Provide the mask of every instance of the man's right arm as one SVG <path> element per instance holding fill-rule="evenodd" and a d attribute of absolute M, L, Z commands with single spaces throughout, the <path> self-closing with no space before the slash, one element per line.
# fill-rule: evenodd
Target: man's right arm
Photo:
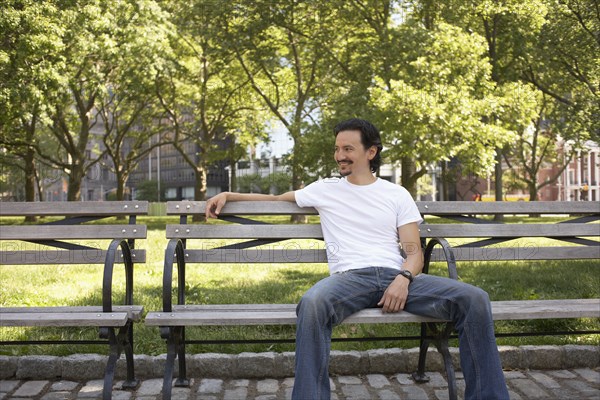
<path fill-rule="evenodd" d="M 207 218 L 217 218 L 223 206 L 229 201 L 284 201 L 295 202 L 295 191 L 290 191 L 280 195 L 273 195 L 249 193 L 222 192 L 207 201 L 205 214 Z"/>

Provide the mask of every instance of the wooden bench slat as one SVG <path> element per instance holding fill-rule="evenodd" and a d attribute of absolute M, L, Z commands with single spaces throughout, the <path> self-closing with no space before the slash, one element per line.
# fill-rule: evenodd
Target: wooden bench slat
<path fill-rule="evenodd" d="M 98 216 L 105 215 L 109 216 L 118 215 L 143 215 L 148 213 L 149 203 L 146 201 L 89 201 L 84 202 L 3 202 L 0 208 L 0 216 Z"/>
<path fill-rule="evenodd" d="M 79 313 L 102 313 L 102 306 L 63 306 L 41 307 L 32 306 L 34 307 L 0 307 L 0 315 L 4 316 L 5 314 L 22 313 L 24 314 L 29 313 L 52 313 L 56 314 Z M 129 319 L 136 321 L 141 319 L 144 308 L 142 305 L 113 305 L 113 313 L 127 313 Z"/>
<path fill-rule="evenodd" d="M 45 250 L 5 251 L 0 251 L 0 264 L 9 265 L 28 265 L 51 264 L 101 264 L 105 262 L 107 251 L 98 249 L 96 250 Z M 132 251 L 132 259 L 134 263 L 146 263 L 146 250 L 142 249 L 137 249 Z M 122 253 L 119 251 L 116 258 L 116 262 L 123 263 Z"/>
<path fill-rule="evenodd" d="M 476 214 L 491 215 L 504 214 L 600 214 L 600 207 L 597 203 L 584 201 L 584 202 L 543 201 L 527 202 L 493 202 L 451 201 L 437 202 L 428 201 L 426 202 L 416 202 L 420 212 L 426 215 L 448 215 L 465 214 L 469 215 Z"/>
<path fill-rule="evenodd" d="M 317 211 L 313 208 L 302 208 L 291 202 L 273 201 L 264 201 L 254 202 L 243 201 L 239 202 L 228 202 L 219 214 L 223 216 L 236 215 L 316 215 Z M 205 208 L 206 202 L 202 201 L 169 201 L 167 204 L 167 215 L 180 215 L 205 214 Z"/>
<path fill-rule="evenodd" d="M 200 305 L 174 306 L 174 312 L 169 313 L 159 312 L 148 313 L 145 320 L 146 324 L 150 326 L 228 325 L 279 325 L 296 324 L 296 304 L 237 304 L 235 305 Z M 492 309 L 494 320 L 551 319 L 549 318 L 600 318 L 600 299 L 570 299 L 566 300 L 534 300 L 512 301 L 492 301 Z M 380 308 L 362 310 L 345 319 L 343 323 L 394 323 L 417 322 L 445 322 L 442 320 L 414 315 L 407 312 L 393 313 L 383 313 Z"/>
<path fill-rule="evenodd" d="M 278 238 L 291 239 L 321 239 L 323 236 L 320 225 L 316 224 L 302 225 L 240 225 L 234 224 L 232 225 L 167 225 L 167 238 L 198 239 L 229 239 L 233 238 L 244 239 Z"/>
<path fill-rule="evenodd" d="M 141 239 L 146 238 L 147 228 L 145 225 L 17 225 L 3 226 L 0 230 L 0 240 L 73 240 L 77 239 L 81 240 L 92 239 Z"/>
<path fill-rule="evenodd" d="M 568 237 L 577 236 L 581 237 L 592 236 L 600 237 L 600 224 L 568 223 L 570 224 L 462 224 L 458 225 L 454 224 L 424 224 L 420 225 L 421 237 L 427 237 L 461 238 L 504 237 Z"/>
<path fill-rule="evenodd" d="M 453 224 L 423 224 L 420 228 L 421 237 L 431 238 L 435 237 L 458 238 L 497 237 L 561 237 L 584 236 L 600 236 L 600 224 L 589 224 L 574 223 L 570 224 L 495 224 L 473 225 L 463 224 L 459 225 Z M 167 238 L 196 239 L 323 239 L 323 234 L 319 224 L 299 225 L 282 224 L 278 225 L 187 225 L 177 224 L 175 225 L 167 225 Z"/>
<path fill-rule="evenodd" d="M 550 247 L 528 246 L 516 246 L 514 247 L 493 247 L 483 248 L 453 247 L 453 251 L 456 261 L 512 261 L 557 260 L 586 259 L 600 259 L 600 247 L 580 246 L 562 246 Z M 445 261 L 444 254 L 440 248 L 435 248 L 432 253 L 431 261 Z"/>
<path fill-rule="evenodd" d="M 326 250 L 288 248 L 290 249 L 216 249 L 203 250 L 185 249 L 185 259 L 187 263 L 240 263 L 244 264 L 261 263 L 327 263 Z M 574 246 L 541 247 L 537 246 L 517 246 L 513 247 L 492 247 L 484 248 L 454 247 L 453 252 L 457 261 L 499 261 L 542 260 L 554 259 L 558 260 L 575 259 L 600 259 L 600 247 Z M 446 261 L 442 248 L 435 248 L 432 253 L 431 261 Z"/>
<path fill-rule="evenodd" d="M 564 313 L 570 314 L 575 310 L 584 314 L 580 317 L 600 317 L 600 299 L 555 299 L 551 300 L 524 300 L 492 301 L 493 314 L 499 319 L 508 319 L 506 313 L 517 313 L 529 316 L 525 318 L 536 318 L 540 319 L 547 318 L 562 317 Z M 296 308 L 296 304 L 215 304 L 211 305 L 174 305 L 173 308 L 176 313 L 185 312 L 225 313 L 234 312 L 295 312 Z M 365 313 L 377 313 L 382 314 L 379 308 L 368 309 L 363 310 L 353 316 L 359 316 Z"/>
<path fill-rule="evenodd" d="M 494 320 L 512 320 L 535 319 L 566 318 L 600 318 L 600 299 L 596 298 L 594 299 L 575 299 L 553 300 L 530 300 L 498 301 L 492 302 L 492 307 Z"/>
<path fill-rule="evenodd" d="M 258 304 L 207 304 L 201 305 L 195 304 L 177 305 L 173 305 L 173 311 L 178 312 L 236 312 L 260 311 L 273 312 L 286 312 L 295 311 L 297 305 L 292 303 L 281 303 L 277 304 L 269 303 L 262 303 Z"/>
<path fill-rule="evenodd" d="M 152 326 L 209 326 L 232 325 L 292 325 L 296 323 L 295 307 L 294 310 L 286 311 L 262 311 L 258 312 L 248 311 L 231 311 L 226 313 L 220 312 L 192 312 L 166 313 L 149 313 L 145 320 L 147 325 Z M 438 320 L 431 318 L 417 316 L 407 312 L 392 314 L 382 314 L 380 310 L 365 310 L 360 312 L 360 315 L 354 315 L 347 318 L 343 323 L 393 323 L 416 322 L 438 322 Z"/>
<path fill-rule="evenodd" d="M 104 326 L 109 327 L 120 327 L 126 324 L 128 316 L 128 312 L 119 312 L 105 313 L 97 312 L 93 313 L 87 312 L 82 313 L 62 312 L 41 312 L 37 313 L 27 312 L 25 313 L 0 313 L 0 326 L 10 327 L 11 326 L 35 326 L 58 327 L 77 327 L 81 326 L 100 327 Z"/>
<path fill-rule="evenodd" d="M 304 249 L 297 249 L 261 249 L 257 250 L 249 249 L 225 249 L 203 250 L 185 250 L 186 257 L 185 260 L 190 263 L 326 263 L 327 261 L 325 250 Z"/>
<path fill-rule="evenodd" d="M 441 202 L 423 201 L 416 203 L 421 213 L 427 215 L 482 214 L 486 215 L 509 214 L 600 214 L 600 208 L 596 202 L 569 202 L 547 201 L 525 202 L 477 202 L 467 201 Z M 300 208 L 295 203 L 274 201 L 245 202 L 228 202 L 220 213 L 224 216 L 235 215 L 313 215 L 318 214 L 314 208 Z M 195 214 L 205 214 L 205 202 L 193 201 L 169 201 L 167 205 L 167 214 L 172 215 Z"/>

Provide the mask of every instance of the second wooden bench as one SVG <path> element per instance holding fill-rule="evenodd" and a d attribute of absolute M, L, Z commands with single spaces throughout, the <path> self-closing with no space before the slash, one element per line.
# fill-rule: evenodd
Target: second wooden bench
<path fill-rule="evenodd" d="M 327 263 L 325 249 L 291 247 L 265 250 L 256 247 L 290 239 L 323 239 L 320 224 L 295 225 L 287 224 L 270 225 L 260 221 L 249 220 L 248 216 L 315 215 L 316 210 L 299 208 L 295 204 L 282 202 L 242 202 L 228 203 L 221 212 L 220 218 L 233 224 L 188 224 L 187 218 L 197 214 L 204 214 L 205 202 L 168 202 L 167 214 L 180 216 L 180 224 L 167 225 L 167 237 L 170 241 L 166 250 L 163 280 L 163 310 L 148 313 L 145 321 L 147 325 L 160 327 L 160 331 L 167 344 L 167 360 L 163 386 L 163 398 L 170 398 L 175 359 L 179 359 L 179 375 L 174 386 L 187 386 L 185 328 L 189 326 L 258 325 L 292 325 L 296 323 L 295 304 L 215 304 L 195 305 L 186 303 L 186 267 L 191 264 L 315 263 Z M 600 214 L 597 205 L 589 203 L 522 203 L 422 202 L 417 204 L 426 221 L 420 228 L 425 254 L 424 273 L 428 273 L 431 261 L 443 261 L 447 263 L 449 278 L 457 279 L 456 261 L 487 261 L 578 259 L 600 260 L 599 224 Z M 366 309 L 351 316 L 343 323 L 422 323 L 421 348 L 418 369 L 413 376 L 417 382 L 427 381 L 425 374 L 425 359 L 430 343 L 434 343 L 443 358 L 449 385 L 449 398 L 456 399 L 457 393 L 453 366 L 448 346 L 448 340 L 453 330 L 451 324 L 407 313 L 384 314 L 378 309 Z M 493 301 L 492 306 L 494 320 L 507 320 L 600 317 L 600 299 Z M 485 216 L 541 213 L 560 214 L 571 213 L 582 217 L 558 224 L 521 223 L 515 224 L 500 224 L 489 218 L 477 218 L 472 215 Z M 533 238 L 548 237 L 577 245 L 552 247 L 501 245 L 506 242 L 518 238 Z M 240 242 L 212 248 L 206 244 L 219 240 Z M 177 269 L 177 297 L 174 305 L 172 297 L 175 265 Z M 460 240 L 470 239 L 466 243 L 453 247 L 447 242 L 451 237 Z M 461 224 L 435 223 L 437 217 L 456 220 Z M 188 244 L 193 239 L 201 239 L 203 244 L 196 247 Z"/>
<path fill-rule="evenodd" d="M 134 263 L 145 263 L 146 251 L 135 248 L 135 241 L 147 237 L 146 225 L 136 224 L 136 216 L 148 214 L 148 202 L 44 202 L 28 203 L 10 202 L 0 204 L 0 217 L 31 217 L 41 219 L 39 224 L 4 224 L 9 218 L 2 218 L 3 224 L 0 229 L 2 277 L 1 285 L 7 289 L 11 284 L 8 265 L 24 268 L 29 265 L 47 266 L 48 277 L 60 273 L 57 266 L 72 265 L 104 265 L 102 283 L 99 289 L 102 304 L 88 305 L 72 305 L 41 307 L 33 305 L 0 307 L 0 327 L 98 327 L 101 342 L 109 345 L 109 354 L 104 377 L 103 398 L 110 400 L 116 364 L 122 352 L 126 355 L 127 377 L 123 384 L 123 388 L 135 388 L 138 384 L 134 372 L 133 345 L 133 324 L 141 319 L 143 307 L 133 303 L 133 281 Z M 124 265 L 125 295 L 121 302 L 113 302 L 113 277 L 115 264 Z M 0 345 L 75 343 L 91 344 L 91 341 L 67 340 L 3 340 Z M 124 223 L 117 223 L 113 217 L 128 218 Z M 65 281 L 64 291 L 68 294 L 70 289 Z M 106 239 L 110 243 L 105 247 L 101 245 Z M 87 224 L 93 221 L 99 221 L 104 223 Z"/>

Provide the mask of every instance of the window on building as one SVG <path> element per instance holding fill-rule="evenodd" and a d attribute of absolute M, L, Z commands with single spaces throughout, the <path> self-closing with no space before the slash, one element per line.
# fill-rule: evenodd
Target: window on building
<path fill-rule="evenodd" d="M 194 198 L 194 191 L 195 193 L 194 187 L 185 187 L 183 188 L 182 189 L 182 198 L 186 200 L 193 200 Z"/>
<path fill-rule="evenodd" d="M 167 188 L 165 192 L 165 198 L 168 199 L 176 199 L 177 197 L 177 188 Z"/>

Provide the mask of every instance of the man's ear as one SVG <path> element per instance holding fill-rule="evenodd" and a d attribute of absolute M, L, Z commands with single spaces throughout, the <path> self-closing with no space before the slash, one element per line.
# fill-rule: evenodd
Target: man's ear
<path fill-rule="evenodd" d="M 374 145 L 370 147 L 368 151 L 368 159 L 371 160 L 376 156 L 377 152 L 377 146 Z"/>

